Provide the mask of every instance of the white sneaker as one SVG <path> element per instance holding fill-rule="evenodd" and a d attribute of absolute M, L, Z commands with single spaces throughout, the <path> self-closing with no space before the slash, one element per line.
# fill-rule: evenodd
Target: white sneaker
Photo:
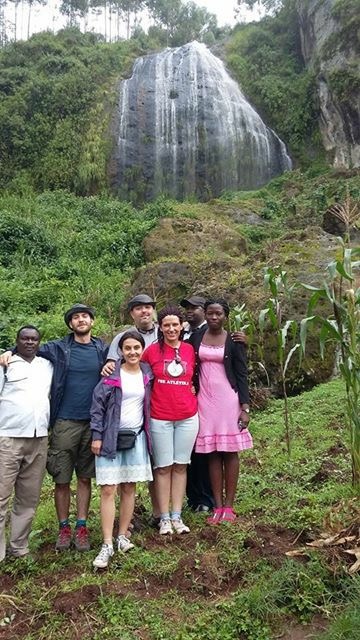
<path fill-rule="evenodd" d="M 159 529 L 159 534 L 162 535 L 168 535 L 173 533 L 172 525 L 170 519 L 162 519 L 160 520 Z"/>
<path fill-rule="evenodd" d="M 133 548 L 134 548 L 134 544 L 130 542 L 130 540 L 124 535 L 119 535 L 117 539 L 118 552 L 119 551 L 124 552 L 124 553 L 128 551 Z"/>
<path fill-rule="evenodd" d="M 113 547 L 107 544 L 103 544 L 99 553 L 93 562 L 93 566 L 97 568 L 106 568 L 108 565 L 110 558 L 113 556 L 114 552 Z"/>
<path fill-rule="evenodd" d="M 176 518 L 171 521 L 172 526 L 176 533 L 179 534 L 183 534 L 188 533 L 190 532 L 190 528 L 184 524 L 181 518 Z"/>

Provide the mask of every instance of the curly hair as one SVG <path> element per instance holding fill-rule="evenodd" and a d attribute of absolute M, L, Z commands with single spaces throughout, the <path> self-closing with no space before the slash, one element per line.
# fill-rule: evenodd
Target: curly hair
<path fill-rule="evenodd" d="M 222 307 L 226 317 L 228 317 L 230 312 L 230 308 L 229 305 L 225 299 L 218 297 L 220 298 L 215 298 L 207 299 L 205 303 L 204 308 L 205 312 L 210 305 L 217 304 L 221 306 Z"/>
<path fill-rule="evenodd" d="M 166 316 L 175 316 L 179 318 L 180 323 L 183 323 L 185 318 L 183 313 L 180 307 L 176 305 L 167 305 L 158 312 L 157 318 L 159 326 L 158 329 L 158 340 L 161 349 L 163 349 L 164 341 L 164 336 L 161 327 L 162 322 Z M 182 339 L 184 332 L 182 328 L 179 336 L 180 340 Z"/>

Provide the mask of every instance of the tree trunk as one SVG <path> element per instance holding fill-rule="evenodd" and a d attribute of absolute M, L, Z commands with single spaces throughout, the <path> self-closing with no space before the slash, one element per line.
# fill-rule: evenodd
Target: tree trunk
<path fill-rule="evenodd" d="M 28 4 L 29 4 L 28 18 L 27 31 L 27 37 L 29 40 L 30 36 L 30 32 L 31 18 L 31 13 L 33 2 L 32 0 L 29 0 Z"/>

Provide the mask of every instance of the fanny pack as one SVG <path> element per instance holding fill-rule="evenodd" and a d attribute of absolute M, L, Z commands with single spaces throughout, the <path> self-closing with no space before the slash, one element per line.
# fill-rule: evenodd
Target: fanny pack
<path fill-rule="evenodd" d="M 123 428 L 118 431 L 117 440 L 117 451 L 125 450 L 133 448 L 135 445 L 137 436 L 143 431 L 144 425 L 138 432 L 128 429 Z"/>

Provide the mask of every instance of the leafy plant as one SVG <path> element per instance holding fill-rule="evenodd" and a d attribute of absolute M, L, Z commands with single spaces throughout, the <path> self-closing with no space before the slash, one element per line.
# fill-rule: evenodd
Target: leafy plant
<path fill-rule="evenodd" d="M 287 279 L 287 273 L 279 268 L 272 268 L 268 267 L 265 272 L 264 281 L 265 286 L 270 290 L 271 296 L 266 303 L 266 306 L 260 311 L 259 318 L 259 325 L 260 333 L 264 336 L 265 325 L 267 320 L 276 337 L 277 349 L 277 356 L 280 373 L 284 403 L 285 438 L 288 455 L 290 455 L 291 446 L 290 427 L 290 421 L 286 381 L 286 373 L 292 356 L 299 347 L 299 343 L 294 344 L 288 352 L 287 349 L 288 335 L 290 335 L 293 343 L 297 333 L 297 324 L 295 320 L 284 320 L 284 305 L 289 299 L 296 284 L 289 286 Z"/>
<path fill-rule="evenodd" d="M 308 310 L 309 315 L 321 300 L 331 304 L 332 313 L 327 317 L 316 315 L 310 315 L 301 321 L 300 338 L 302 354 L 305 353 L 306 345 L 307 329 L 310 323 L 314 323 L 320 326 L 320 349 L 323 356 L 327 340 L 334 341 L 339 347 L 341 356 L 340 371 L 345 382 L 347 402 L 347 414 L 350 430 L 353 485 L 360 494 L 360 290 L 359 283 L 360 247 L 352 248 L 350 244 L 351 227 L 360 221 L 360 209 L 357 204 L 353 204 L 347 195 L 344 205 L 333 208 L 332 213 L 345 224 L 345 239 L 339 238 L 341 257 L 327 265 L 327 278 L 322 287 L 315 287 L 308 285 L 302 285 L 311 292 Z"/>

